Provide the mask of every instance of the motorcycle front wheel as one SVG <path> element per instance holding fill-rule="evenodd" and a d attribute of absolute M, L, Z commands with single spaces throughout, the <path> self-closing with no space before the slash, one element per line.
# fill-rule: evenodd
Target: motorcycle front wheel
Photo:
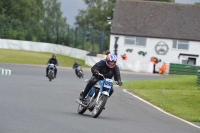
<path fill-rule="evenodd" d="M 101 114 L 102 110 L 103 110 L 108 98 L 108 96 L 104 95 L 102 95 L 99 100 L 98 102 L 95 106 L 92 112 L 93 119 L 94 118 L 96 118 Z"/>
<path fill-rule="evenodd" d="M 49 81 L 51 81 L 53 78 L 53 74 L 54 73 L 50 72 L 48 74 Z"/>

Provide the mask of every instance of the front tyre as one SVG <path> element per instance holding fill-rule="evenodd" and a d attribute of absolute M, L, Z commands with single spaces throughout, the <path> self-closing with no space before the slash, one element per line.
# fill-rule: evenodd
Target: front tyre
<path fill-rule="evenodd" d="M 50 71 L 48 74 L 49 81 L 50 81 L 54 78 L 52 78 L 53 76 L 53 72 Z"/>
<path fill-rule="evenodd" d="M 108 96 L 104 95 L 102 95 L 98 102 L 95 106 L 92 112 L 92 114 L 93 118 L 97 118 L 100 114 L 102 111 L 103 110 L 108 98 Z"/>
<path fill-rule="evenodd" d="M 78 107 L 77 111 L 78 111 L 79 114 L 83 114 L 87 109 L 83 107 L 83 106 L 79 104 Z"/>

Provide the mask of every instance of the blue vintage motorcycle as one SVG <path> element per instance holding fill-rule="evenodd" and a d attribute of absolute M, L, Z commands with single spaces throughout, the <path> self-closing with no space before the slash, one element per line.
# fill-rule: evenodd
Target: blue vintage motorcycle
<path fill-rule="evenodd" d="M 111 79 L 105 78 L 102 74 L 98 73 L 98 75 L 103 77 L 103 80 L 99 80 L 96 85 L 93 86 L 90 90 L 85 98 L 86 100 L 83 102 L 78 99 L 76 99 L 76 101 L 79 105 L 78 106 L 78 110 L 77 110 L 79 114 L 83 114 L 87 109 L 92 112 L 92 116 L 95 118 L 97 118 L 101 113 L 104 108 L 110 93 L 111 87 L 113 87 L 113 80 Z M 86 84 L 88 81 L 87 79 Z"/>

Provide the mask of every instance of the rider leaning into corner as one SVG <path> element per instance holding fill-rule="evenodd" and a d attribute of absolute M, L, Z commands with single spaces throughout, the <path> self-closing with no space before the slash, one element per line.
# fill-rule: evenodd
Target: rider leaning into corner
<path fill-rule="evenodd" d="M 54 64 L 55 66 L 55 70 L 54 68 L 55 71 L 54 78 L 56 78 L 57 70 L 56 66 L 58 66 L 58 62 L 56 58 L 56 55 L 54 54 L 52 54 L 52 58 L 49 59 L 47 63 L 48 64 Z M 46 69 L 46 77 L 48 77 L 49 65 L 48 65 Z"/>
<path fill-rule="evenodd" d="M 77 68 L 80 66 L 82 66 L 76 62 L 78 61 L 74 61 L 73 68 L 74 70 L 75 68 L 75 73 L 78 77 L 78 73 Z M 83 70 L 81 69 L 80 67 L 81 71 Z"/>
<path fill-rule="evenodd" d="M 105 60 L 102 60 L 96 63 L 91 69 L 91 70 L 93 74 L 93 75 L 87 84 L 83 92 L 81 92 L 80 97 L 79 99 L 83 101 L 85 98 L 85 97 L 89 91 L 92 87 L 93 86 L 100 80 L 102 80 L 102 77 L 97 74 L 99 73 L 103 74 L 105 78 L 109 78 L 110 80 L 114 75 L 114 80 L 117 81 L 119 86 L 123 85 L 122 84 L 121 80 L 119 67 L 116 64 L 117 58 L 115 54 L 108 54 Z M 113 92 L 113 88 L 112 87 L 109 95 L 110 96 L 111 96 Z"/>

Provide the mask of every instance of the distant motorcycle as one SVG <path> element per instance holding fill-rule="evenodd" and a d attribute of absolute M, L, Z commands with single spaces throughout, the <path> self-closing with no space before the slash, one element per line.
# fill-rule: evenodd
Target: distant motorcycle
<path fill-rule="evenodd" d="M 54 77 L 55 73 L 54 75 L 55 65 L 53 64 L 49 64 L 48 78 L 49 80 L 50 81 L 54 79 Z"/>
<path fill-rule="evenodd" d="M 108 79 L 103 76 L 103 75 L 99 73 L 98 75 L 103 77 L 103 80 L 99 80 L 96 85 L 93 86 L 90 90 L 85 98 L 87 100 L 83 101 L 83 102 L 78 99 L 76 99 L 76 101 L 79 105 L 78 106 L 78 110 L 77 110 L 79 114 L 83 114 L 87 109 L 92 112 L 92 114 L 93 118 L 97 118 L 101 113 L 104 108 L 104 107 L 106 103 L 110 93 L 111 87 L 113 87 L 113 81 L 112 79 Z M 87 80 L 86 82 L 88 82 Z"/>
<path fill-rule="evenodd" d="M 82 70 L 79 65 L 76 69 L 77 73 L 78 73 L 78 77 L 81 78 L 83 78 L 83 74 L 84 75 Z"/>

